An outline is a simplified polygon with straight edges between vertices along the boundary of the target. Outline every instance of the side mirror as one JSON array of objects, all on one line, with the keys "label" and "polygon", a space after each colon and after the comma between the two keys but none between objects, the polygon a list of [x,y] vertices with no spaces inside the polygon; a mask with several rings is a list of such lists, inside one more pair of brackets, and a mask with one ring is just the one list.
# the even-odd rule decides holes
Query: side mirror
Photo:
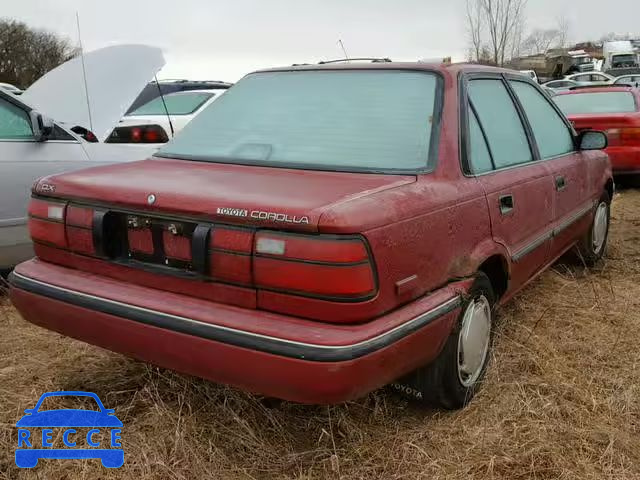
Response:
[{"label": "side mirror", "polygon": [[49,118],[44,116],[36,111],[31,111],[30,114],[31,125],[35,139],[40,142],[48,140],[52,134],[54,129],[54,125],[53,120]]},{"label": "side mirror", "polygon": [[600,150],[605,149],[608,145],[608,139],[605,133],[600,131],[591,130],[587,130],[580,133],[578,139],[579,146],[580,150]]}]

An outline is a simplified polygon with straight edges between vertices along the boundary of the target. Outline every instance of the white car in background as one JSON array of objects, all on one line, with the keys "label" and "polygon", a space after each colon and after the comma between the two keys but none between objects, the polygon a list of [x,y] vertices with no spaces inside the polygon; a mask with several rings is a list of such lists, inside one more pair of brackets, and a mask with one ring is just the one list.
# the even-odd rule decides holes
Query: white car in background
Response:
[{"label": "white car in background", "polygon": [[539,83],[539,79],[537,73],[533,70],[519,70],[519,74],[520,73],[526,76],[527,76],[533,80],[537,83]]},{"label": "white car in background", "polygon": [[616,78],[613,83],[615,85],[627,85],[636,87],[640,87],[640,74],[630,74],[628,75],[623,75]]},{"label": "white car in background", "polygon": [[14,85],[8,83],[4,83],[0,82],[0,90],[16,95],[21,95],[24,91]]},{"label": "white car in background", "polygon": [[593,71],[593,72],[578,73],[570,75],[564,77],[564,80],[570,80],[575,82],[579,85],[592,85],[601,84],[603,85],[610,84],[614,81],[614,77],[605,73]]},{"label": "white car in background", "polygon": [[550,94],[555,94],[561,92],[569,90],[573,87],[580,86],[577,82],[571,80],[561,79],[559,80],[553,80],[542,84],[542,87],[548,90]]},{"label": "white car in background", "polygon": [[[76,57],[43,76],[19,97],[0,89],[0,272],[34,256],[27,228],[27,206],[35,180],[45,176],[93,166],[144,159],[156,151],[153,147],[143,150],[122,145],[109,145],[102,142],[142,89],[165,63],[160,49],[141,45],[123,45],[104,48],[84,54],[87,97],[80,56]],[[79,127],[92,130],[97,141],[88,142],[73,131]],[[126,70],[126,76],[112,74]]]},{"label": "white car in background", "polygon": [[166,143],[196,116],[226,92],[226,88],[193,90],[172,93],[157,97],[134,110],[124,117],[106,140],[107,143],[130,144],[157,144]]}]

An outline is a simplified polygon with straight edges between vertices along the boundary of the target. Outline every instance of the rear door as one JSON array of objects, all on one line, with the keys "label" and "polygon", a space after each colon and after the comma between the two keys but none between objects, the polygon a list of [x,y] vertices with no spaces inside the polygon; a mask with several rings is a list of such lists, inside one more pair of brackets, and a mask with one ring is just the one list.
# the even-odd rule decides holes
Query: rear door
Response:
[{"label": "rear door", "polygon": [[591,210],[593,203],[588,188],[589,182],[585,160],[582,153],[576,149],[573,133],[568,122],[562,115],[557,107],[533,84],[521,81],[519,76],[509,76],[509,83],[519,101],[531,127],[541,159],[544,160],[553,178],[554,191],[553,200],[553,218],[554,228],[551,252],[553,257],[558,256],[575,242],[584,229],[576,228],[574,224],[584,219]]},{"label": "rear door", "polygon": [[537,161],[539,157],[530,134],[530,129],[505,79],[500,75],[486,75],[468,77],[466,90],[468,99],[466,111],[462,113],[467,123],[464,131],[468,131],[466,168],[468,174],[475,175],[484,188],[489,207],[494,239],[505,246],[511,256],[512,266],[510,288],[516,289],[525,283],[546,264],[549,258],[550,234],[554,190],[552,177],[544,162]]}]

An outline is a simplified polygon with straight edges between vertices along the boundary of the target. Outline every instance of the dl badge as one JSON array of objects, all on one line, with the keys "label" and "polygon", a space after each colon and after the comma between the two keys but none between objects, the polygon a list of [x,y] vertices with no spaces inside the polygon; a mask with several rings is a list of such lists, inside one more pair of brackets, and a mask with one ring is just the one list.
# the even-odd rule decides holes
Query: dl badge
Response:
[{"label": "dl badge", "polygon": [[[114,409],[105,409],[97,394],[88,392],[72,391],[47,392],[41,396],[34,408],[25,410],[26,415],[17,422],[18,432],[18,447],[15,452],[15,464],[21,468],[31,468],[36,466],[40,458],[57,459],[84,459],[99,458],[105,468],[118,468],[124,464],[124,456],[120,436],[122,423],[114,414]],[[50,397],[91,397],[96,403],[99,410],[79,409],[46,409],[42,407],[43,401]]]}]

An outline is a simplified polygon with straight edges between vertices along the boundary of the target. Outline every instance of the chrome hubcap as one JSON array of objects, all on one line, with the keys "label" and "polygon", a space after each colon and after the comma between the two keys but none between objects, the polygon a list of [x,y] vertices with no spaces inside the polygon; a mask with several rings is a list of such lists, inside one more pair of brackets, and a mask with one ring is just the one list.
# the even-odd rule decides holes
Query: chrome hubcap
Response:
[{"label": "chrome hubcap", "polygon": [[481,373],[487,357],[489,347],[491,327],[491,310],[489,302],[485,296],[481,295],[470,302],[464,313],[458,339],[458,376],[462,385],[466,387],[471,387],[478,379]]},{"label": "chrome hubcap", "polygon": [[608,222],[608,211],[606,203],[602,202],[598,205],[594,218],[592,236],[592,245],[594,253],[599,254],[604,246],[604,244],[607,232]]}]

